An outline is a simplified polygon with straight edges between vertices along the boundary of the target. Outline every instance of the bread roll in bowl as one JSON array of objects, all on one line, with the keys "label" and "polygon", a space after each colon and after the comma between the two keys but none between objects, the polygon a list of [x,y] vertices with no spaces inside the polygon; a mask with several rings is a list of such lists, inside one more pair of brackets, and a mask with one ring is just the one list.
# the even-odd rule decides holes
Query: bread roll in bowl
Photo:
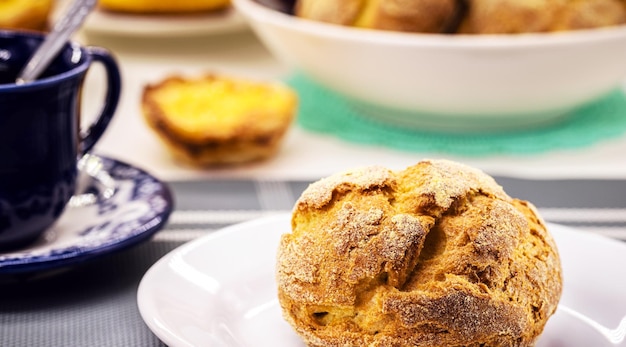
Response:
[{"label": "bread roll in bowl", "polygon": [[520,33],[565,31],[596,28],[626,24],[626,3],[622,0],[529,0],[525,1],[515,0],[467,0],[469,9],[459,32],[477,34],[511,34]]},{"label": "bread roll in bowl", "polygon": [[337,24],[366,28],[397,31],[433,33],[440,33],[448,31],[456,21],[456,17],[459,13],[460,6],[456,0],[333,0],[297,0],[295,7],[295,14],[300,17],[320,21]]},{"label": "bread roll in bowl", "polygon": [[626,24],[626,1],[622,0],[338,0],[296,0],[294,13],[300,17],[308,19],[348,26],[395,31],[430,33],[496,34],[509,34],[565,31],[605,27]]},{"label": "bread roll in bowl", "polygon": [[285,318],[309,346],[532,346],[557,307],[562,289],[562,272],[557,248],[543,221],[531,203],[509,197],[492,178],[479,170],[449,161],[427,160],[401,171],[393,171],[380,167],[368,167],[330,176],[309,186],[296,203],[292,217],[292,232],[282,235],[277,258],[278,297]]}]

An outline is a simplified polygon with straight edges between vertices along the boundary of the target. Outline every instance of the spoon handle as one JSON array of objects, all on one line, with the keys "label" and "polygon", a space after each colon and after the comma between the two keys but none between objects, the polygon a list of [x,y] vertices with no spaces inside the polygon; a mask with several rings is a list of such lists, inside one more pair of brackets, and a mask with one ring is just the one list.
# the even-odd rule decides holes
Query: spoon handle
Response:
[{"label": "spoon handle", "polygon": [[49,33],[30,59],[16,79],[16,84],[22,84],[30,82],[34,80],[39,76],[68,40],[71,35],[81,26],[87,16],[93,9],[97,3],[97,0],[75,0],[65,13],[55,24],[51,32]]}]

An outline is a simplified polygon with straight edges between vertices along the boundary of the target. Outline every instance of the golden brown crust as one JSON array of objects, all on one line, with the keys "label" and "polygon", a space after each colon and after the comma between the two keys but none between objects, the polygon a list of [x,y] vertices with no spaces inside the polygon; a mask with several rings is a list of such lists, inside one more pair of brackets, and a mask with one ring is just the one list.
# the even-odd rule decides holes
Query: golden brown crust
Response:
[{"label": "golden brown crust", "polygon": [[500,34],[530,33],[564,31],[621,25],[626,24],[626,1],[622,0],[340,0],[296,0],[295,11],[297,16],[309,19],[342,25],[384,30],[429,33]]},{"label": "golden brown crust", "polygon": [[145,86],[142,97],[142,109],[145,120],[164,142],[178,161],[200,166],[241,163],[268,158],[276,153],[295,115],[297,100],[296,94],[288,87],[275,83],[250,81],[209,74],[198,78],[186,78],[179,76],[170,76],[155,84]]},{"label": "golden brown crust", "polygon": [[427,160],[398,173],[381,167],[364,168],[332,176],[314,183],[302,195],[293,210],[292,232],[282,236],[278,252],[277,269],[278,294],[285,318],[310,346],[532,346],[556,308],[561,293],[562,275],[556,246],[532,204],[509,197],[492,178],[478,170],[449,161]]},{"label": "golden brown crust", "polygon": [[461,30],[463,33],[486,34],[545,32],[550,32],[593,28],[618,25],[626,23],[626,7],[622,0],[533,0],[529,1],[511,0],[469,0],[469,10]]},{"label": "golden brown crust", "polygon": [[356,24],[362,27],[396,31],[428,33],[446,33],[456,19],[458,8],[457,0],[375,0],[377,1],[370,1],[371,8],[368,16],[367,12]]},{"label": "golden brown crust", "polygon": [[551,27],[551,31],[559,31],[596,28],[618,25],[626,23],[626,2],[618,0],[579,0],[577,1],[572,1],[568,7],[560,14],[558,19]]},{"label": "golden brown crust", "polygon": [[455,0],[344,0],[340,1],[334,0],[300,0],[296,2],[295,11],[296,15],[304,18],[337,24],[367,28],[398,31],[432,33],[441,33],[447,30],[457,14],[458,5]]},{"label": "golden brown crust", "polygon": [[341,1],[331,0],[300,0],[295,3],[294,10],[295,14],[300,17],[330,23],[344,25],[353,25],[357,20],[364,5],[364,0],[345,0]]}]

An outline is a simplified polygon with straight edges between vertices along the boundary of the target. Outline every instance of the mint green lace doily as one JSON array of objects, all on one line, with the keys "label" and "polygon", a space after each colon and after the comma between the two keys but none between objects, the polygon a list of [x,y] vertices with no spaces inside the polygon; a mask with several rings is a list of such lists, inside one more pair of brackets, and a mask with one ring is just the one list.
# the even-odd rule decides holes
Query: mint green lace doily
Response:
[{"label": "mint green lace doily", "polygon": [[626,132],[626,97],[622,90],[617,90],[598,101],[574,111],[558,123],[536,128],[504,133],[452,133],[424,131],[378,122],[361,115],[340,96],[320,86],[301,74],[295,74],[286,81],[299,93],[300,101],[297,123],[303,128],[314,132],[330,134],[350,142],[383,146],[405,151],[434,152],[472,156],[479,156],[495,154],[531,154],[557,149],[579,148],[622,135]]}]

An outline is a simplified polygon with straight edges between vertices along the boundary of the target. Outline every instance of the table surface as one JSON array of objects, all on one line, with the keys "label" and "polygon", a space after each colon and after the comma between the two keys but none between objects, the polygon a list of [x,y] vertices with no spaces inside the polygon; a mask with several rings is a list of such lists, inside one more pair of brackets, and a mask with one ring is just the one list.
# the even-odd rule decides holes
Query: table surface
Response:
[{"label": "table surface", "polygon": [[[124,91],[118,111],[104,137],[97,145],[97,151],[111,157],[137,165],[165,180],[188,179],[208,179],[230,177],[246,179],[260,178],[285,179],[314,179],[353,167],[378,164],[394,169],[402,169],[423,158],[444,157],[478,167],[492,174],[528,178],[626,178],[626,136],[602,141],[590,146],[571,150],[557,150],[535,155],[464,157],[433,153],[404,152],[377,146],[366,146],[346,142],[330,136],[309,132],[295,125],[291,128],[278,155],[267,161],[227,169],[213,170],[198,170],[174,162],[160,141],[146,125],[141,113],[140,102],[143,86],[156,82],[171,74],[194,75],[205,73],[220,73],[256,79],[276,80],[285,78],[292,70],[272,56],[250,29],[245,29],[221,35],[211,35],[177,38],[131,37],[99,35],[88,32],[79,38],[85,43],[110,48],[118,58],[122,69]],[[101,92],[101,80],[96,72],[88,81],[83,102],[86,114],[95,114]]]},{"label": "table surface", "polygon": [[[160,346],[164,345],[149,330],[139,315],[136,302],[137,286],[146,270],[157,260],[180,245],[229,225],[272,213],[288,212],[302,190],[312,181],[347,168],[375,164],[401,169],[427,157],[443,157],[435,153],[406,153],[379,147],[364,147],[322,135],[310,133],[295,126],[289,132],[283,147],[276,157],[264,162],[229,168],[198,170],[175,163],[153,133],[146,126],[141,116],[139,100],[143,86],[161,79],[170,74],[224,73],[259,79],[279,79],[289,75],[290,69],[272,56],[248,28],[227,33],[161,38],[145,36],[106,35],[85,31],[76,37],[79,42],[107,47],[116,55],[122,70],[124,91],[118,111],[110,127],[95,149],[97,153],[135,165],[169,183],[175,198],[176,208],[165,227],[146,243],[55,274],[42,274],[31,277],[0,277],[0,346]],[[535,202],[546,220],[626,240],[626,136],[577,150],[555,151],[533,156],[495,156],[472,158],[442,156],[478,167],[495,176],[510,195]],[[101,77],[96,66],[87,79],[83,104],[86,114],[97,111],[102,93]],[[202,215],[202,219],[188,217]]]},{"label": "table surface", "polygon": [[[136,247],[109,255],[59,273],[14,277],[0,277],[0,346],[68,346],[115,347],[164,346],[152,333],[141,319],[136,301],[138,285],[144,274],[159,258],[181,245],[232,224],[271,214],[289,212],[295,200],[311,181],[245,180],[215,179],[199,181],[171,181],[169,184],[176,199],[176,208],[165,227],[150,240]],[[626,180],[531,180],[503,177],[495,177],[511,195],[535,201],[545,220],[626,240]],[[584,195],[586,200],[577,199]]]}]

